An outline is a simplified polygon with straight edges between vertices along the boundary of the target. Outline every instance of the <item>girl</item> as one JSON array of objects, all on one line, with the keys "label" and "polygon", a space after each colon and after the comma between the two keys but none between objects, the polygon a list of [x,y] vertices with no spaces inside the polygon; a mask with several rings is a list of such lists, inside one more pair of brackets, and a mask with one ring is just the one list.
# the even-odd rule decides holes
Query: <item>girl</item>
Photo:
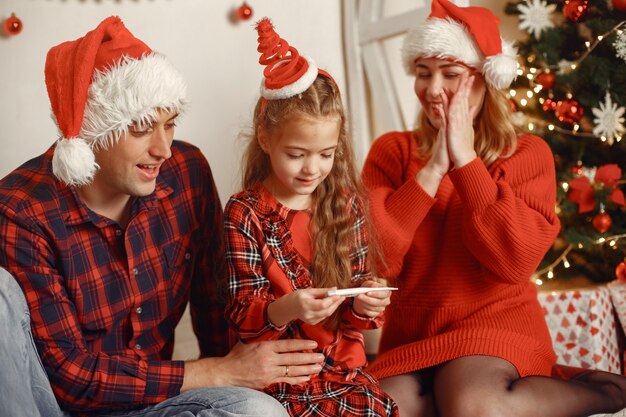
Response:
[{"label": "girl", "polygon": [[362,330],[381,326],[383,310],[390,300],[390,291],[372,291],[353,298],[327,294],[330,289],[357,287],[374,288],[380,286],[371,279],[368,257],[368,237],[362,200],[350,142],[345,131],[345,118],[337,85],[328,73],[317,69],[312,60],[299,56],[297,50],[278,37],[268,19],[258,22],[260,63],[266,65],[261,97],[256,107],[254,118],[254,133],[244,157],[243,191],[232,196],[225,209],[225,219],[231,300],[226,314],[236,335],[244,342],[293,338],[314,340],[325,361],[313,371],[286,363],[279,367],[282,379],[264,389],[282,403],[292,416],[337,416],[342,415],[397,416],[396,405],[380,389],[375,379],[362,369],[366,364]]},{"label": "girl", "polygon": [[402,417],[429,416],[495,416],[570,417],[617,411],[625,406],[626,380],[620,376],[596,371],[578,375],[577,382],[550,377],[555,360],[546,323],[530,277],[559,231],[559,222],[554,210],[556,186],[553,157],[546,143],[538,137],[514,131],[507,99],[503,92],[515,76],[516,61],[514,48],[501,40],[497,17],[482,7],[461,8],[445,0],[433,0],[430,18],[407,35],[403,48],[404,65],[415,78],[415,92],[422,106],[417,132],[390,132],[374,142],[362,174],[369,191],[372,216],[388,266],[384,275],[396,281],[401,290],[388,312],[379,354],[371,369],[381,380],[381,386],[397,401]]}]

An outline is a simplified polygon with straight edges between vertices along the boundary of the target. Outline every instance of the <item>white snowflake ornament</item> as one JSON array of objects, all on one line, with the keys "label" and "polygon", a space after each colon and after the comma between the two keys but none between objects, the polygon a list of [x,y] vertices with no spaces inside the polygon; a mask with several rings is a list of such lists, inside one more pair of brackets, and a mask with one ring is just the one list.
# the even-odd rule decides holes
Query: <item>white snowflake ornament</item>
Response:
[{"label": "white snowflake ornament", "polygon": [[609,92],[607,90],[604,103],[599,103],[599,108],[593,108],[592,113],[597,117],[593,119],[594,125],[593,132],[596,136],[600,136],[606,138],[609,144],[613,144],[616,137],[620,138],[626,129],[624,125],[625,119],[623,116],[626,110],[624,107],[617,107],[617,103],[613,103]]},{"label": "white snowflake ornament", "polygon": [[626,31],[620,31],[622,32],[617,35],[615,42],[613,44],[616,50],[616,56],[620,58],[625,61],[626,61]]},{"label": "white snowflake ornament", "polygon": [[542,31],[555,26],[550,19],[550,16],[556,8],[555,4],[548,5],[545,0],[526,0],[525,4],[519,4],[517,7],[520,13],[520,22],[518,26],[520,30],[526,30],[532,35],[539,39]]}]

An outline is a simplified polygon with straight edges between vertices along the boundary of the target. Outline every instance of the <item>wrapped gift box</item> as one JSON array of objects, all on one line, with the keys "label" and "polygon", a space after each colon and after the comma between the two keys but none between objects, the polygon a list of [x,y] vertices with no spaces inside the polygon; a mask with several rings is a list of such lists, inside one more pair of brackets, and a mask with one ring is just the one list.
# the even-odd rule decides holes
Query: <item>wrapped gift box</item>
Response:
[{"label": "wrapped gift box", "polygon": [[[618,321],[618,323],[622,330],[622,335],[626,334],[626,282],[616,280],[609,283],[608,286],[611,296],[612,303],[615,310]],[[626,353],[624,353],[623,362],[625,365],[623,368],[623,372],[626,376]]]},{"label": "wrapped gift box", "polygon": [[565,365],[602,370],[617,373],[622,373],[621,358],[619,350],[615,314],[610,291],[607,285],[578,288],[560,289],[540,288],[538,297],[544,311],[545,316],[552,338],[553,347],[557,355],[557,363]]}]

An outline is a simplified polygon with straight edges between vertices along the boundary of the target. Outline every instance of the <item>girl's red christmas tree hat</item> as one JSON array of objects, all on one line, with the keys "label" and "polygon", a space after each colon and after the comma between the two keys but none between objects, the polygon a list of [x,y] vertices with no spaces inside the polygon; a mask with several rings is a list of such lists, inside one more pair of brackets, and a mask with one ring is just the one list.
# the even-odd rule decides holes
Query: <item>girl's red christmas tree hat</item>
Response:
[{"label": "girl's red christmas tree hat", "polygon": [[159,108],[181,113],[186,103],[186,85],[179,73],[174,69],[164,56],[153,51],[143,42],[132,35],[117,16],[111,16],[100,23],[97,28],[87,33],[84,37],[55,46],[48,53],[45,66],[45,79],[54,118],[62,136],[56,143],[52,163],[53,174],[68,185],[85,185],[90,183],[98,169],[93,151],[111,146],[125,133],[130,125],[148,123],[155,118]]},{"label": "girl's red christmas tree hat", "polygon": [[268,100],[289,98],[305,91],[313,84],[319,72],[318,68],[312,59],[300,55],[296,49],[278,35],[269,19],[266,17],[257,23],[256,28],[258,35],[258,46],[257,51],[261,53],[259,63],[265,66],[264,75],[261,86],[261,96]]},{"label": "girl's red christmas tree hat", "polygon": [[481,7],[459,7],[447,0],[432,0],[431,13],[427,20],[408,33],[404,40],[402,51],[403,62],[408,74],[415,74],[415,60],[420,57],[433,57],[453,60],[474,68],[481,72],[488,84],[498,89],[507,88],[517,75],[517,53],[512,44],[502,39],[499,29],[499,19],[488,9]]}]

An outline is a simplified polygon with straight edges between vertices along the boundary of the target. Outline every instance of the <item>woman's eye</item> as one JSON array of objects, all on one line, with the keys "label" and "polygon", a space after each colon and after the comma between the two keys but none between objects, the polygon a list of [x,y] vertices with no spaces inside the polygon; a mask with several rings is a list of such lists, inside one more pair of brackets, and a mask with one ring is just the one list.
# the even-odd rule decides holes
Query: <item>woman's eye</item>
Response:
[{"label": "woman's eye", "polygon": [[322,157],[326,159],[330,159],[333,158],[334,154],[335,153],[331,153],[327,154],[321,154]]},{"label": "woman's eye", "polygon": [[129,129],[129,132],[132,136],[137,137],[141,137],[146,135],[150,133],[152,131],[149,129],[143,130],[133,129]]},{"label": "woman's eye", "polygon": [[290,159],[298,159],[302,157],[302,155],[298,154],[287,154]]},{"label": "woman's eye", "polygon": [[165,126],[166,130],[167,130],[171,129],[177,126],[176,122],[170,122],[172,123],[167,123]]},{"label": "woman's eye", "polygon": [[448,73],[444,75],[447,76],[445,77],[451,79],[456,78],[460,76],[460,74],[456,73]]},{"label": "woman's eye", "polygon": [[428,73],[419,73],[418,72],[417,77],[421,79],[425,79],[430,77],[430,74]]}]

